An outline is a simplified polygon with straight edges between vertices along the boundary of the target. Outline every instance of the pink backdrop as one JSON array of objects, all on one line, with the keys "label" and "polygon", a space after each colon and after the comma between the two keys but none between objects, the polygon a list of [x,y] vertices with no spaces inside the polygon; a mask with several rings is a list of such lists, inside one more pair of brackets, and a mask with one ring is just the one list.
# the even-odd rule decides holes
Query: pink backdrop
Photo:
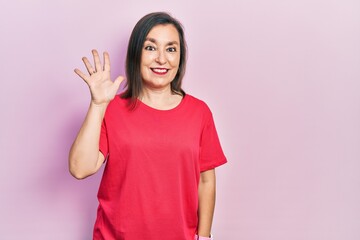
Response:
[{"label": "pink backdrop", "polygon": [[360,239],[360,0],[303,0],[285,1],[281,0],[181,1],[176,2],[155,0],[151,1],[37,0],[27,1],[13,0],[0,3],[1,51],[1,107],[0,142],[2,161],[0,172],[0,219],[1,239],[49,239],[90,240],[97,204],[96,195],[101,173],[82,181],[77,181],[69,175],[67,168],[68,150],[80,126],[89,103],[89,93],[85,83],[72,72],[75,67],[82,67],[81,56],[90,56],[90,49],[109,50],[113,65],[113,77],[123,72],[123,63],[128,37],[136,21],[146,13],[161,10],[169,11],[184,23],[190,53],[185,88],[188,92],[206,101],[213,111],[221,141],[230,163],[217,169],[218,193],[213,232],[218,240],[232,239],[261,240],[356,240]]}]

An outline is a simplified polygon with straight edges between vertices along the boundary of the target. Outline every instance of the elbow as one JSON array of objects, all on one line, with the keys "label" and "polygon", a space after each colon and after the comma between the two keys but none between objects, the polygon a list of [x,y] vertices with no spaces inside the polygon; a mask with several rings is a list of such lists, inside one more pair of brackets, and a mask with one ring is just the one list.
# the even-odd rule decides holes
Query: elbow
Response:
[{"label": "elbow", "polygon": [[101,161],[96,161],[96,158],[93,158],[88,156],[84,156],[72,154],[70,152],[69,159],[69,171],[71,175],[75,178],[79,180],[84,179],[96,173],[98,169],[99,169],[101,165],[97,163]]},{"label": "elbow", "polygon": [[85,179],[87,176],[86,175],[76,171],[74,171],[70,169],[69,170],[70,173],[75,179],[80,180]]},{"label": "elbow", "polygon": [[70,158],[69,161],[69,172],[75,179],[80,180],[84,179],[89,176],[91,175],[84,169],[77,165],[75,160]]},{"label": "elbow", "polygon": [[88,176],[82,172],[78,170],[73,167],[69,166],[69,172],[75,179],[80,180],[84,179]]}]

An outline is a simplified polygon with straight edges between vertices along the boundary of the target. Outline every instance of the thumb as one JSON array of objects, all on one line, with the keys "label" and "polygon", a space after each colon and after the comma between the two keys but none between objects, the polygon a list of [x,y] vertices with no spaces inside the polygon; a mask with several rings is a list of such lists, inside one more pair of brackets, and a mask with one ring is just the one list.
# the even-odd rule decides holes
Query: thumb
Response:
[{"label": "thumb", "polygon": [[116,78],[113,83],[113,87],[117,90],[116,91],[119,89],[120,85],[124,80],[125,78],[122,76],[120,76]]}]

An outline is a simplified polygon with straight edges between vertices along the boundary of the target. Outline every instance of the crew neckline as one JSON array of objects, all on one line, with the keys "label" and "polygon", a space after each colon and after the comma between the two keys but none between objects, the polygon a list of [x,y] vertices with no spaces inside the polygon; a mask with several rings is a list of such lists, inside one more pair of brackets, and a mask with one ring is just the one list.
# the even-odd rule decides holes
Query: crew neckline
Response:
[{"label": "crew neckline", "polygon": [[184,104],[188,97],[187,98],[187,94],[185,94],[182,98],[179,104],[178,103],[175,107],[168,109],[164,110],[155,108],[148,105],[143,102],[139,99],[137,99],[137,103],[139,104],[139,107],[141,107],[147,110],[155,112],[166,113],[174,112],[181,108]]}]

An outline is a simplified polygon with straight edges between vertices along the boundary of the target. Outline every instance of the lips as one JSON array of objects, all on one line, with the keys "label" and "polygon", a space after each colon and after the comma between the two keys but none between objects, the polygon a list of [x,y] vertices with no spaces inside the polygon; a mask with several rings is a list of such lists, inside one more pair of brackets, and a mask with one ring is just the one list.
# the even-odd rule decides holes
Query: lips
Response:
[{"label": "lips", "polygon": [[166,68],[151,68],[152,72],[154,72],[156,74],[160,75],[164,75],[170,70]]}]

